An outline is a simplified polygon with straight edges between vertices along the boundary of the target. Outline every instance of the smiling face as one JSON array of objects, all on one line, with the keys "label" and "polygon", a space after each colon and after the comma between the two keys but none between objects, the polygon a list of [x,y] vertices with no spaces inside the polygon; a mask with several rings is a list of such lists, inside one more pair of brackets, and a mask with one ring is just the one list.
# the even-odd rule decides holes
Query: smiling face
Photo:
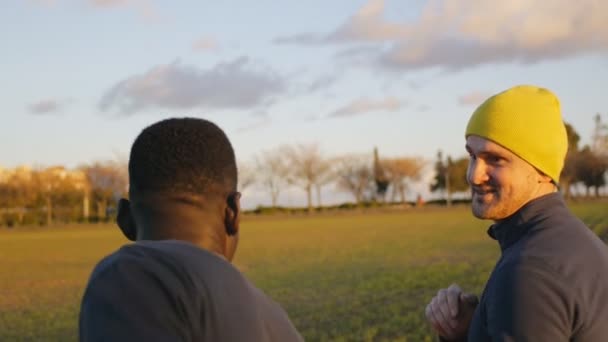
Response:
[{"label": "smiling face", "polygon": [[471,185],[472,195],[472,214],[478,218],[498,221],[510,216],[531,200],[555,190],[550,178],[540,173],[532,166],[507,149],[498,144],[475,135],[467,136],[466,146],[470,159],[467,175],[467,181]]}]

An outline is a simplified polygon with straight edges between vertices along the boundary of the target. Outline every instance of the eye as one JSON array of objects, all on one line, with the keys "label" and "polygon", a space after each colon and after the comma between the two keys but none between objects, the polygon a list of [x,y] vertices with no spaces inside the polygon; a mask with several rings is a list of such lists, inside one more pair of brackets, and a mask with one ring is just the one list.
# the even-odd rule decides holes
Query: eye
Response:
[{"label": "eye", "polygon": [[495,155],[491,155],[486,158],[486,161],[491,164],[501,164],[503,161],[504,163],[504,158]]}]

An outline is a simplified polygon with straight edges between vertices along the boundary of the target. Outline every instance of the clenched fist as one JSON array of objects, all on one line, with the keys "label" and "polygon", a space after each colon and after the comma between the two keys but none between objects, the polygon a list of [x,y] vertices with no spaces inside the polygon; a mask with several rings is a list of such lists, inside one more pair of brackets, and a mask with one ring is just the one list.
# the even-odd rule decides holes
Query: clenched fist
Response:
[{"label": "clenched fist", "polygon": [[426,307],[425,312],[426,318],[440,336],[444,339],[450,341],[458,341],[466,338],[467,332],[475,309],[479,302],[477,296],[463,292],[458,285],[452,284],[449,288],[439,290],[437,294]]}]

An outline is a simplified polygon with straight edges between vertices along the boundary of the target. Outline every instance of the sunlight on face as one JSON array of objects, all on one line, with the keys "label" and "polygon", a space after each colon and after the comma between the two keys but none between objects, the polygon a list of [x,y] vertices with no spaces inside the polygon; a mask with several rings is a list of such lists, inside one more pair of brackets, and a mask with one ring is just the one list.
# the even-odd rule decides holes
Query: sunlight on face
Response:
[{"label": "sunlight on face", "polygon": [[466,148],[470,156],[470,161],[467,173],[467,181],[471,185],[472,197],[472,211],[474,216],[482,219],[501,220],[513,214],[529,201],[537,197],[540,174],[535,168],[504,147],[487,139],[472,135],[466,139]]}]

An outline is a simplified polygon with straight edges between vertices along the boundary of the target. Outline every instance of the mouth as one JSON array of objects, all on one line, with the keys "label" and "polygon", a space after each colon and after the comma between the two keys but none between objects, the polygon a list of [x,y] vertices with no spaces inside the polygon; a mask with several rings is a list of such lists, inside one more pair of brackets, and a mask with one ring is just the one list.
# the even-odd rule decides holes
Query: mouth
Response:
[{"label": "mouth", "polygon": [[490,198],[496,194],[496,190],[491,188],[473,188],[472,191],[473,196],[478,200],[482,201],[492,199]]}]

